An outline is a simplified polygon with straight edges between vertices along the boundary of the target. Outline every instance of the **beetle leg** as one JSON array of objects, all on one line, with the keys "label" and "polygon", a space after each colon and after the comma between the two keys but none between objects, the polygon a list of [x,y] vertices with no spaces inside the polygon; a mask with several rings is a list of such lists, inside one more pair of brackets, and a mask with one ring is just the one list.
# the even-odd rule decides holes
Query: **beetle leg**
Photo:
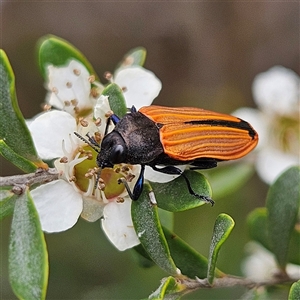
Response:
[{"label": "beetle leg", "polygon": [[133,192],[131,192],[130,188],[125,178],[120,178],[118,183],[122,183],[121,182],[124,184],[127,191],[131,199],[135,201],[136,200],[138,199],[142,192],[143,188],[144,179],[144,175],[145,165],[141,165],[141,170],[138,178],[133,190]]},{"label": "beetle leg", "polygon": [[120,120],[120,119],[117,115],[113,114],[107,118],[106,127],[105,129],[104,136],[107,135],[109,126],[110,126],[110,121],[112,121],[115,126]]},{"label": "beetle leg", "polygon": [[154,165],[153,167],[151,164],[152,169],[159,172],[172,175],[180,175],[185,179],[189,193],[194,196],[206,202],[211,204],[212,206],[214,205],[214,201],[208,197],[206,196],[200,195],[194,192],[194,191],[192,188],[189,180],[183,172],[178,168],[174,166],[168,166],[160,168],[158,168]]}]

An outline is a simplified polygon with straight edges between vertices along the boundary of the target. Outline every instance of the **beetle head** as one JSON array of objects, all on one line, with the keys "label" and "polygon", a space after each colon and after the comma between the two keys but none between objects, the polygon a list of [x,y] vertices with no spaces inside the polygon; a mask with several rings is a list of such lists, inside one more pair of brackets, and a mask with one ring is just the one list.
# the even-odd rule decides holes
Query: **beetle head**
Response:
[{"label": "beetle head", "polygon": [[126,162],[127,154],[127,148],[123,139],[118,132],[112,131],[112,132],[106,135],[103,139],[101,145],[101,149],[97,157],[97,163],[98,165],[101,169],[107,167],[112,169],[113,165]]}]

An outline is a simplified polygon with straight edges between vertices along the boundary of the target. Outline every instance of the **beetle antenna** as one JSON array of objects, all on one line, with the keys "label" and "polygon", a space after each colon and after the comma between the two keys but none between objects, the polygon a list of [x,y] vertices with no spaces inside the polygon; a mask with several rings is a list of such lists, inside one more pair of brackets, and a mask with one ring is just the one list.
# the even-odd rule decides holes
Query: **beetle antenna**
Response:
[{"label": "beetle antenna", "polygon": [[83,141],[91,147],[98,153],[100,152],[100,147],[93,137],[91,137],[87,132],[86,136],[89,138],[87,139],[85,138],[76,132],[73,133],[77,136],[77,137]]}]

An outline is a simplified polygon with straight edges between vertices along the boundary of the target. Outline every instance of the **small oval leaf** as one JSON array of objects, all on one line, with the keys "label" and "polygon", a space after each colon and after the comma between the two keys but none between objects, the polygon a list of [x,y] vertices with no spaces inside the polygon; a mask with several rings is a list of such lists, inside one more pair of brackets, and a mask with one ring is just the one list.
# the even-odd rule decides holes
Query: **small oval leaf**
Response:
[{"label": "small oval leaf", "polygon": [[29,131],[25,123],[25,121],[18,105],[15,86],[15,79],[13,71],[7,56],[3,50],[0,50],[0,83],[1,87],[0,92],[0,137],[6,144],[10,148],[21,157],[23,157],[37,165],[42,163],[37,154]]},{"label": "small oval leaf", "polygon": [[125,67],[136,66],[143,66],[145,62],[147,52],[145,48],[141,47],[137,47],[137,48],[132,49],[124,55],[123,59],[122,60],[118,65],[116,69],[127,68]]},{"label": "small oval leaf", "polygon": [[212,285],[215,274],[216,263],[219,251],[224,242],[226,241],[230,234],[235,224],[233,219],[228,215],[223,213],[218,216],[215,222],[213,234],[209,253],[209,260],[207,276],[208,280],[208,281]]},{"label": "small oval leaf", "polygon": [[127,113],[127,109],[125,99],[123,93],[123,92],[120,87],[116,84],[115,83],[111,83],[103,90],[102,95],[107,96],[108,96],[108,99],[110,107],[114,114],[121,118]]},{"label": "small oval leaf", "polygon": [[[267,249],[272,252],[272,251],[267,230],[267,208],[258,208],[251,212],[248,217],[247,222],[249,228],[249,232],[251,239],[252,239],[259,243]],[[290,239],[288,255],[288,262],[300,265],[300,253],[299,249],[300,241],[300,230],[296,227],[292,230]]]},{"label": "small oval leaf", "polygon": [[173,300],[180,299],[183,293],[186,288],[184,285],[179,283],[175,278],[170,276],[171,277],[164,278],[161,283],[161,284],[158,289],[149,296],[148,299],[155,300],[161,300],[166,299]]},{"label": "small oval leaf", "polygon": [[[190,278],[194,278],[196,277],[204,279],[207,275],[208,266],[208,262],[207,258],[202,255],[180,238],[179,236],[165,228],[163,228],[166,239],[168,243],[172,258],[173,258],[178,268],[181,270],[182,274],[187,276]],[[215,272],[215,277],[220,277],[224,275],[220,270],[216,269]]]},{"label": "small oval leaf", "polygon": [[[160,183],[152,182],[150,183],[156,196],[157,203],[160,208],[173,212],[183,211],[186,210],[201,206],[205,203],[189,193],[186,183],[183,177],[179,176],[174,180],[170,182],[164,183]],[[211,189],[209,184],[206,178],[200,172],[189,170],[187,170],[183,173],[187,176],[194,191],[199,194],[207,197],[211,197]]]},{"label": "small oval leaf", "polygon": [[264,208],[257,208],[254,210],[248,215],[247,222],[249,228],[249,232],[250,238],[258,242],[262,245],[267,249],[270,250],[270,246],[267,228],[267,209],[263,207]]},{"label": "small oval leaf", "polygon": [[1,187],[0,190],[0,221],[6,217],[12,215],[14,208],[17,196],[11,191],[11,187]]},{"label": "small oval leaf", "polygon": [[40,224],[38,215],[33,203],[33,201],[28,190],[25,193],[17,198],[12,221],[9,248],[9,276],[12,289],[19,299],[45,299],[48,279],[48,256],[44,236]]},{"label": "small oval leaf", "polygon": [[82,63],[86,67],[90,74],[95,76],[98,81],[100,80],[97,75],[92,66],[84,55],[75,47],[67,41],[63,39],[53,35],[46,35],[39,40],[38,45],[39,50],[38,55],[39,65],[43,76],[46,81],[47,77],[47,68],[49,65],[58,66],[63,66],[67,64],[70,60],[74,59]]},{"label": "small oval leaf", "polygon": [[23,157],[19,155],[15,152],[9,147],[7,145],[3,140],[0,140],[0,154],[6,159],[16,166],[20,169],[27,173],[31,173],[36,171],[37,167],[35,164]]},{"label": "small oval leaf", "polygon": [[270,241],[270,246],[272,251],[275,255],[278,263],[280,267],[284,268],[287,262],[290,237],[296,223],[299,211],[300,199],[300,168],[298,167],[293,167],[284,172],[274,183],[270,188],[268,192],[266,204],[268,211],[267,227],[268,229]]},{"label": "small oval leaf", "polygon": [[150,201],[149,193],[153,193],[150,186],[147,184],[145,184],[141,195],[137,201],[133,201],[131,206],[132,214],[132,218],[135,230],[139,238],[141,243],[152,260],[161,268],[166,272],[172,275],[178,275],[180,274],[172,258],[159,220],[157,208],[156,204]]},{"label": "small oval leaf", "polygon": [[292,284],[292,286],[291,286],[288,298],[288,300],[299,300],[300,298],[300,280]]}]

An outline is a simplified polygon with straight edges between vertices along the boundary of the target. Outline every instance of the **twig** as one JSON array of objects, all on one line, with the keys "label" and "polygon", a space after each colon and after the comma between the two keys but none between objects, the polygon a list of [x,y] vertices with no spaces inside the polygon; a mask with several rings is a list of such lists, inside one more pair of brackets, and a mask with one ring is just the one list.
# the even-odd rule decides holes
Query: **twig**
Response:
[{"label": "twig", "polygon": [[40,184],[50,182],[58,179],[59,175],[58,171],[54,168],[50,168],[46,170],[44,169],[38,169],[35,173],[31,173],[22,175],[17,175],[2,177],[0,177],[0,187],[8,186],[12,186],[12,192],[19,195],[23,193],[25,191],[26,187],[30,186],[34,184]]},{"label": "twig", "polygon": [[185,285],[186,289],[181,293],[186,294],[198,289],[216,288],[220,288],[237,286],[242,286],[249,289],[256,288],[263,286],[272,286],[280,284],[288,283],[292,283],[300,279],[298,278],[292,278],[287,275],[285,276],[275,276],[271,279],[266,281],[256,282],[248,278],[237,277],[230,275],[226,275],[226,276],[214,279],[212,286],[207,279],[203,279],[195,278],[197,279],[181,278],[176,278],[181,284]]}]

